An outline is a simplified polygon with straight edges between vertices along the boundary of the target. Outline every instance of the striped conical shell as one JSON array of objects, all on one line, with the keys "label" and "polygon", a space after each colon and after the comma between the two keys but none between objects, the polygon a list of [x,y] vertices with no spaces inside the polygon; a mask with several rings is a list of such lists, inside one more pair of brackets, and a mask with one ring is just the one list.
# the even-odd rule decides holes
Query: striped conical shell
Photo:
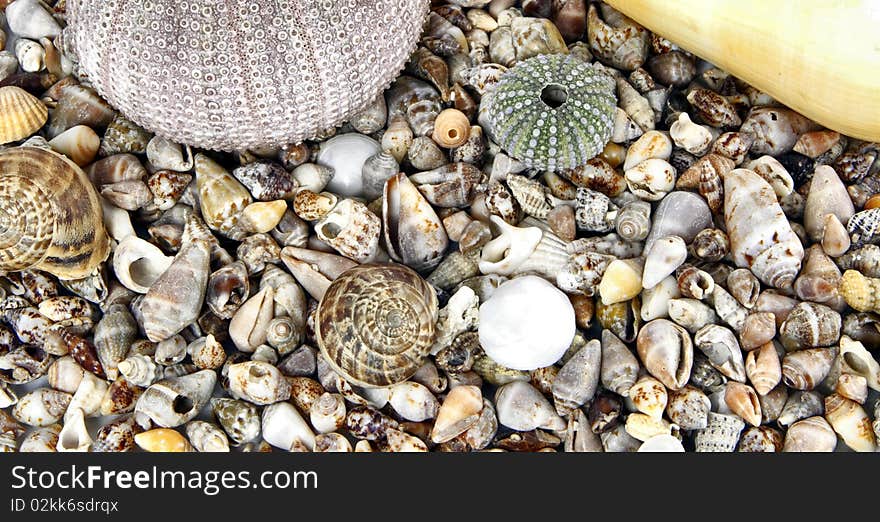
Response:
[{"label": "striped conical shell", "polygon": [[615,83],[612,79],[576,57],[560,55],[540,55],[521,62],[504,74],[493,94],[485,99],[490,126],[500,145],[512,156],[530,167],[552,171],[575,168],[582,165],[602,151],[611,136],[617,101],[615,95]]},{"label": "striped conical shell", "polygon": [[404,381],[414,374],[425,361],[434,340],[435,324],[438,318],[438,302],[435,292],[417,273],[403,265],[362,264],[347,271],[333,281],[318,305],[315,329],[318,344],[324,357],[333,368],[352,383],[371,387],[386,386]]},{"label": "striped conical shell", "polygon": [[38,99],[21,88],[14,86],[8,86],[0,88],[0,125],[0,144],[5,144],[27,138],[37,131],[46,123],[48,116],[47,107]]},{"label": "striped conical shell", "polygon": [[0,270],[11,271],[35,268],[49,272],[63,279],[77,279],[89,275],[109,255],[109,240],[103,224],[101,203],[98,194],[83,171],[68,158],[48,150],[34,147],[17,147],[0,152]]}]

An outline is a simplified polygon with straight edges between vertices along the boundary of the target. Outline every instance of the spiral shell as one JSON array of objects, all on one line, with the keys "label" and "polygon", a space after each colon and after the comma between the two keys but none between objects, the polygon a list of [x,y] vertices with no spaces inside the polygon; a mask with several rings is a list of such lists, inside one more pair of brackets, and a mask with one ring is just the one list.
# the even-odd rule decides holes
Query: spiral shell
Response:
[{"label": "spiral shell", "polygon": [[10,271],[34,268],[44,270],[64,279],[78,279],[88,275],[109,256],[109,241],[104,227],[99,196],[85,174],[76,164],[59,154],[35,147],[19,147],[0,152],[0,221],[4,224],[0,239],[0,270]]},{"label": "spiral shell", "polygon": [[315,333],[321,352],[334,369],[352,383],[369,387],[386,386],[404,381],[414,374],[423,363],[434,340],[434,326],[438,318],[438,302],[434,290],[412,270],[402,265],[365,264],[353,268],[339,276],[330,286],[319,303],[316,315]]},{"label": "spiral shell", "polygon": [[738,266],[750,269],[763,283],[779,288],[790,287],[799,271],[804,254],[803,246],[784,215],[771,186],[754,172],[746,169],[733,169],[724,178],[724,213],[734,260]]},{"label": "spiral shell", "polygon": [[616,103],[612,80],[579,59],[558,54],[537,56],[519,63],[503,76],[492,96],[483,97],[490,125],[501,146],[514,157],[531,167],[554,171],[558,169],[575,168],[598,154],[610,139]]}]

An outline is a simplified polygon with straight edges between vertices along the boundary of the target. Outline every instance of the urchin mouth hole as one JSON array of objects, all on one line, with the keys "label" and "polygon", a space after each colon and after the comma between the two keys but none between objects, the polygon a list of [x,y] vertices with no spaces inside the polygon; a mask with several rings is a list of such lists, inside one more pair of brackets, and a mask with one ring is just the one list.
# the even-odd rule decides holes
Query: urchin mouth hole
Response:
[{"label": "urchin mouth hole", "polygon": [[567,101],[568,95],[567,90],[564,86],[557,84],[549,84],[543,88],[540,95],[541,101],[551,108],[557,108],[563,105]]}]

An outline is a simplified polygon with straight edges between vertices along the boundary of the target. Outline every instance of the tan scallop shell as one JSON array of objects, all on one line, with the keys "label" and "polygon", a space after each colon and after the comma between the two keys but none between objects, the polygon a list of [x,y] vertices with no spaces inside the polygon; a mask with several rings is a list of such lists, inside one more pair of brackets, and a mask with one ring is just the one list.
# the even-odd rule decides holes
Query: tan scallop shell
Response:
[{"label": "tan scallop shell", "polygon": [[320,302],[316,314],[315,334],[322,354],[334,369],[354,384],[371,387],[387,386],[407,380],[424,363],[434,339],[436,322],[438,318],[438,302],[435,292],[416,272],[402,265],[363,264],[353,268],[340,275],[329,287]]},{"label": "tan scallop shell", "polygon": [[10,143],[29,137],[43,126],[48,118],[48,111],[46,106],[38,99],[21,88],[14,86],[0,87],[0,113],[2,117],[0,121],[0,144]]},{"label": "tan scallop shell", "polygon": [[35,268],[49,272],[63,279],[79,279],[88,275],[109,256],[109,240],[103,224],[102,211],[99,196],[83,171],[69,159],[61,155],[41,148],[29,147],[17,147],[0,152],[0,224],[0,270],[11,271]]}]

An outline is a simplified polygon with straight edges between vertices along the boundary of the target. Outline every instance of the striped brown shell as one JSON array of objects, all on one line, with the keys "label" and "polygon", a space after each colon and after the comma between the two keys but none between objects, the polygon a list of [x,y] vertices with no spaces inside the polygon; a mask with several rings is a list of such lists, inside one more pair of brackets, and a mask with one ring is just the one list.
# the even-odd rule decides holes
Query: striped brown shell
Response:
[{"label": "striped brown shell", "polygon": [[37,147],[16,147],[0,152],[0,271],[12,271],[34,268],[49,272],[62,279],[79,279],[91,273],[109,255],[109,240],[103,224],[101,203],[98,194],[83,171],[74,163],[62,155]]},{"label": "striped brown shell", "polygon": [[438,301],[434,290],[414,270],[402,265],[363,264],[348,270],[332,282],[317,307],[316,337],[323,356],[341,375],[354,384],[372,387],[386,386],[405,381],[424,363],[434,339],[435,325],[438,318]]}]

